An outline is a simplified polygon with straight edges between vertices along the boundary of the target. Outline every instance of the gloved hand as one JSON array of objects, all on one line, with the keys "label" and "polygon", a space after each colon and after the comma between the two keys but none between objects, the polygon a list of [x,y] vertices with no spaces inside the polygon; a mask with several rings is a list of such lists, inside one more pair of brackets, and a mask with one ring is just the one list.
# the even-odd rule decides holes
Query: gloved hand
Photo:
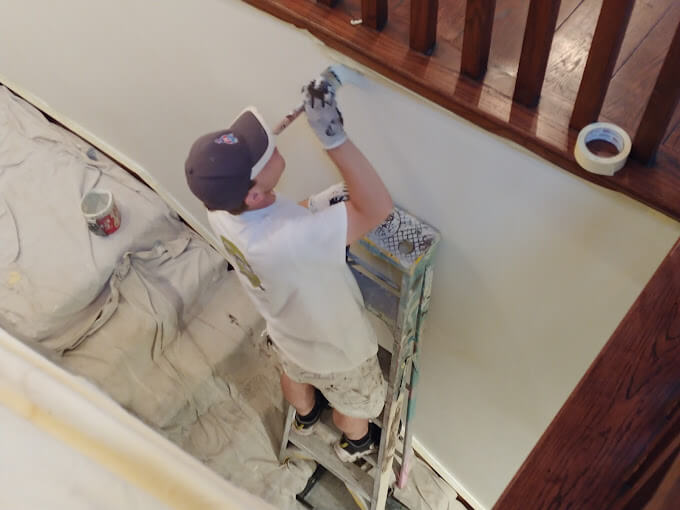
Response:
[{"label": "gloved hand", "polygon": [[347,137],[344,131],[342,114],[338,108],[335,96],[337,91],[325,77],[321,76],[302,87],[302,95],[307,118],[310,125],[326,150],[336,148],[346,141]]},{"label": "gloved hand", "polygon": [[349,200],[349,195],[347,187],[344,181],[331,186],[328,188],[308,198],[308,209],[313,212],[317,212],[340,202]]}]

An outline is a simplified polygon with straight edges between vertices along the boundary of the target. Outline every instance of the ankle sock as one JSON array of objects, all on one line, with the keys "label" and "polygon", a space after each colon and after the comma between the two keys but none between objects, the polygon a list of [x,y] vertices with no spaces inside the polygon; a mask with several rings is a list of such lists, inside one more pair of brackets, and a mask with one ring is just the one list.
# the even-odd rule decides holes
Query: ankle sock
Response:
[{"label": "ankle sock", "polygon": [[346,435],[345,438],[352,446],[356,447],[360,447],[364,446],[370,442],[371,438],[371,435],[370,426],[369,429],[365,435],[361,438],[356,440],[349,439]]},{"label": "ankle sock", "polygon": [[314,406],[310,412],[302,417],[299,413],[296,413],[298,422],[305,424],[310,424],[316,421],[319,414],[321,405],[317,399]]}]

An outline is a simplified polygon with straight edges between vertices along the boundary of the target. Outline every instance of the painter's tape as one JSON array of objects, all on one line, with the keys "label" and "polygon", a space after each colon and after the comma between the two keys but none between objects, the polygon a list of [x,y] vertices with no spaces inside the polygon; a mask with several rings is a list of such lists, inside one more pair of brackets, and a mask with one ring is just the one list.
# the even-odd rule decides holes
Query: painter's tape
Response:
[{"label": "painter's tape", "polygon": [[[585,126],[579,133],[574,150],[575,158],[581,167],[590,172],[603,175],[612,175],[624,166],[630,153],[632,144],[629,135],[621,128],[614,124],[603,122],[597,122]],[[601,140],[613,144],[617,149],[619,154],[609,157],[599,156],[591,152],[587,146],[588,143],[595,140]]]}]

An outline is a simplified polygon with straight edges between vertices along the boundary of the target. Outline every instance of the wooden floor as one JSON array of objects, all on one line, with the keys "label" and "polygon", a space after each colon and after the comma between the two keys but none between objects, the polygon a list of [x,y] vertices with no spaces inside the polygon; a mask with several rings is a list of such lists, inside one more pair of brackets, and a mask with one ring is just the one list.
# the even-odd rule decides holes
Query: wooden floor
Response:
[{"label": "wooden floor", "polygon": [[[600,119],[616,123],[634,135],[674,32],[680,21],[680,0],[637,0],[616,66],[614,75]],[[555,122],[567,125],[581,79],[601,5],[603,0],[562,0],[561,7],[545,79],[539,111]],[[485,85],[504,97],[512,97],[522,43],[529,2],[525,0],[497,0],[488,70],[484,81]],[[465,0],[439,0],[439,14],[436,46],[431,59],[457,74],[460,64],[465,8]],[[390,1],[388,22],[383,32],[385,36],[408,46],[408,35],[410,4],[408,0]],[[680,162],[680,106],[676,111],[662,148]],[[360,0],[343,0],[335,7],[355,19],[361,18]],[[503,112],[493,112],[509,119],[510,107]],[[495,101],[489,101],[489,105],[498,106]],[[484,102],[484,98],[480,98],[480,107]]]}]

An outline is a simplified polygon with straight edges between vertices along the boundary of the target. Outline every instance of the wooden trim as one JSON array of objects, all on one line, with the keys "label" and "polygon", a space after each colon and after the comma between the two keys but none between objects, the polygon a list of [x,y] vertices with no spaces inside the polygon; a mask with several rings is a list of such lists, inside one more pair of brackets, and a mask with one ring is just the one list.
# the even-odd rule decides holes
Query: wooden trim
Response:
[{"label": "wooden trim", "polygon": [[319,3],[325,5],[329,7],[334,7],[336,4],[338,0],[315,0]]},{"label": "wooden trim", "polygon": [[466,6],[461,63],[461,72],[474,79],[481,79],[486,72],[490,48],[496,0],[467,0]]},{"label": "wooden trim", "polygon": [[662,141],[680,99],[680,76],[678,76],[680,68],[680,22],[674,36],[637,131],[633,145],[632,155],[639,161],[646,164],[653,163],[659,146]]},{"label": "wooden trim", "polygon": [[436,43],[437,16],[438,14],[438,0],[411,0],[410,21],[410,35],[409,40],[411,48],[425,54],[431,54]]},{"label": "wooden trim", "polygon": [[382,30],[387,23],[388,15],[388,4],[387,0],[361,0],[362,25],[378,30]]},{"label": "wooden trim", "polygon": [[637,479],[642,481],[649,469],[677,442],[680,419],[680,379],[677,374],[680,363],[680,240],[662,263],[521,467],[494,507],[499,510],[535,508],[596,508],[619,509],[629,500]]},{"label": "wooden trim", "polygon": [[580,129],[598,119],[614,69],[633,8],[636,0],[604,0],[600,13],[577,96],[570,122],[571,127]]},{"label": "wooden trim", "polygon": [[561,0],[532,0],[529,9],[517,77],[513,96],[514,100],[528,107],[532,107],[538,104],[544,79],[553,38],[560,8]]}]

